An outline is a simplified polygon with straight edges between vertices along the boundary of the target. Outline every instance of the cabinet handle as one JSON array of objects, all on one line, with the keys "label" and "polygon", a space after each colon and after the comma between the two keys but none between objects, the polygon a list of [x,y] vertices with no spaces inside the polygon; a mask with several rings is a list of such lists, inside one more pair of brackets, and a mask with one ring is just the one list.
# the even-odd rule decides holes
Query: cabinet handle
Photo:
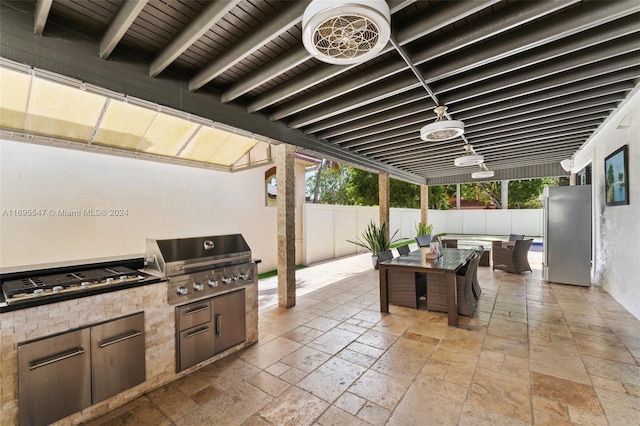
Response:
[{"label": "cabinet handle", "polygon": [[186,334],[185,337],[186,338],[190,338],[207,331],[209,328],[210,327],[206,326],[202,328]]},{"label": "cabinet handle", "polygon": [[185,312],[184,313],[185,317],[187,315],[191,315],[208,309],[210,308],[206,305],[203,305],[203,306],[195,308]]},{"label": "cabinet handle", "polygon": [[38,368],[42,367],[79,355],[84,354],[85,351],[83,347],[77,347],[68,351],[57,354],[51,357],[45,358],[31,362],[30,365],[30,370],[34,370]]},{"label": "cabinet handle", "polygon": [[220,336],[221,330],[221,314],[216,314],[215,317],[215,334],[218,336]]},{"label": "cabinet handle", "polygon": [[114,344],[142,335],[142,331],[140,331],[134,330],[133,332],[124,336],[119,337],[111,339],[112,340],[107,340],[100,342],[99,343],[99,347],[102,348],[106,347],[110,345]]}]

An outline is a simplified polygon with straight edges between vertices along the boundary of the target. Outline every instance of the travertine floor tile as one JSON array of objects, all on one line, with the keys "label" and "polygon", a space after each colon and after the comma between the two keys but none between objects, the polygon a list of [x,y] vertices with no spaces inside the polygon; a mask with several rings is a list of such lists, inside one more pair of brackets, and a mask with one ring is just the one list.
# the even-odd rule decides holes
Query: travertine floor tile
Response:
[{"label": "travertine floor tile", "polygon": [[389,420],[389,424],[396,425],[453,424],[457,424],[467,392],[467,387],[449,383],[432,377],[420,376],[409,388]]},{"label": "travertine floor tile", "polygon": [[172,421],[153,405],[147,398],[143,396],[109,413],[91,421],[84,423],[90,426],[118,426],[122,425],[143,426],[150,424],[161,426],[171,425]]},{"label": "travertine floor tile", "polygon": [[175,424],[181,426],[225,424],[226,425],[237,425],[241,424],[252,416],[256,412],[271,402],[273,398],[264,392],[246,382],[242,381],[227,389],[218,397],[190,412],[175,422]]},{"label": "travertine floor tile", "polygon": [[334,328],[314,340],[307,345],[310,347],[325,352],[332,355],[336,354],[360,336],[360,334],[345,330],[336,328]]},{"label": "travertine floor tile", "polygon": [[549,284],[541,280],[540,254],[534,254],[533,274],[510,274],[482,267],[478,273],[483,292],[473,317],[460,316],[460,328],[448,327],[446,314],[427,311],[423,298],[418,309],[390,306],[390,314],[379,313],[378,272],[370,269],[370,259],[349,277],[344,266],[318,265],[318,273],[312,274],[315,267],[305,268],[297,304],[293,309],[279,308],[266,299],[260,311],[259,343],[140,397],[88,423],[92,425],[236,425],[255,426],[306,425],[465,425],[490,426],[553,425],[590,425],[625,426],[640,424],[640,322],[629,314],[602,289]]},{"label": "travertine floor tile", "polygon": [[297,383],[297,386],[329,402],[333,402],[359,377],[366,371],[366,368],[350,362],[334,357]]},{"label": "travertine floor tile", "polygon": [[310,425],[328,408],[329,404],[326,402],[297,387],[292,387],[260,411],[259,415],[273,425],[289,425],[293,426]]},{"label": "travertine floor tile", "polygon": [[532,418],[532,413],[530,401],[530,388],[529,381],[524,379],[497,373],[483,368],[478,368],[474,376],[472,384],[469,391],[469,401],[473,405],[522,422],[530,423]]},{"label": "travertine floor tile", "polygon": [[591,384],[586,370],[583,364],[581,356],[577,353],[565,351],[561,352],[545,346],[539,346],[538,345],[530,347],[530,359],[532,371],[562,378],[580,383]]},{"label": "travertine floor tile", "polygon": [[324,352],[304,346],[298,349],[280,360],[281,363],[308,373],[315,369],[331,358],[331,356]]},{"label": "travertine floor tile", "polygon": [[349,389],[350,392],[389,410],[394,409],[396,405],[403,395],[408,387],[410,382],[396,379],[374,371],[369,370],[362,375]]}]

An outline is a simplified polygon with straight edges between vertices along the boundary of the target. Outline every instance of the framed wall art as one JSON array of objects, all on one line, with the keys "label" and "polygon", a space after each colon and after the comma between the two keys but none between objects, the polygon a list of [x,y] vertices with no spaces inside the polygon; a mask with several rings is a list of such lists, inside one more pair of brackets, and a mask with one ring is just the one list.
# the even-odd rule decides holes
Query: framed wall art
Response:
[{"label": "framed wall art", "polygon": [[628,167],[628,145],[624,145],[605,158],[604,164],[605,168],[605,201],[607,206],[624,205],[629,204],[629,190]]}]

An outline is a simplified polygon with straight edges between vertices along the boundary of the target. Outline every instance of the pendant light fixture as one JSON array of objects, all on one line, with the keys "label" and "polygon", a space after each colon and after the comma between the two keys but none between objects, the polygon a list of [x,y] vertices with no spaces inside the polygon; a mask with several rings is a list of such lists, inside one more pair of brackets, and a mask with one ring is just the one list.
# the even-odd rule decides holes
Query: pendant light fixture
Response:
[{"label": "pendant light fixture", "polygon": [[433,110],[437,114],[437,118],[435,122],[428,124],[422,127],[420,132],[420,136],[422,140],[430,142],[443,141],[453,139],[460,136],[464,133],[464,122],[457,120],[450,120],[445,117],[445,114],[447,110],[447,106],[438,106]]},{"label": "pendant light fixture", "polygon": [[317,59],[327,63],[343,65],[361,63],[373,58],[386,46],[391,34],[390,22],[391,18],[390,9],[385,0],[313,0],[307,7],[303,15],[302,24],[302,40],[307,51]]},{"label": "pendant light fixture", "polygon": [[465,144],[465,154],[457,158],[455,158],[454,162],[455,166],[461,167],[481,165],[484,161],[484,156],[475,153],[471,144]]},{"label": "pendant light fixture", "polygon": [[480,164],[480,166],[481,170],[477,172],[473,172],[471,176],[472,176],[473,179],[477,179],[490,178],[494,176],[494,171],[488,169],[484,163]]}]

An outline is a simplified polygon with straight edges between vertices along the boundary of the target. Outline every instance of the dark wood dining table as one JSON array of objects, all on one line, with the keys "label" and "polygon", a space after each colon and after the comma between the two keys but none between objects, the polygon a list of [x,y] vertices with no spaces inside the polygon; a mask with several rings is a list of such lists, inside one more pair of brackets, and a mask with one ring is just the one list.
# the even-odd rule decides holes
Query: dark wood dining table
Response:
[{"label": "dark wood dining table", "polygon": [[413,251],[406,255],[399,256],[387,261],[380,262],[379,266],[380,306],[380,311],[385,313],[389,312],[388,292],[389,286],[394,284],[388,282],[388,270],[398,270],[425,273],[427,274],[427,287],[429,284],[429,275],[436,274],[444,274],[447,285],[447,297],[448,325],[453,326],[458,326],[457,298],[456,271],[463,267],[476,252],[472,249],[466,249],[446,248],[442,249],[442,257],[435,259],[426,259],[429,250],[428,246]]}]

